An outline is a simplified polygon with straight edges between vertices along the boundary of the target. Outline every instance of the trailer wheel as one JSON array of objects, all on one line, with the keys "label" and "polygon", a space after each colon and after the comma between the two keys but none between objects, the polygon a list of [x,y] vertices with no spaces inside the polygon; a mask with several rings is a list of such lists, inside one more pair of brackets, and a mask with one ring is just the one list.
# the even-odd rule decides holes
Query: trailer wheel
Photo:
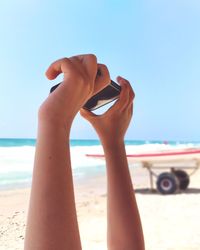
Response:
[{"label": "trailer wheel", "polygon": [[173,173],[165,172],[160,174],[157,179],[157,189],[160,193],[165,194],[171,194],[175,193],[179,185],[179,181],[178,179]]},{"label": "trailer wheel", "polygon": [[186,190],[188,186],[190,181],[189,176],[185,171],[181,170],[174,170],[173,172],[178,179],[179,181],[179,188],[182,190]]}]

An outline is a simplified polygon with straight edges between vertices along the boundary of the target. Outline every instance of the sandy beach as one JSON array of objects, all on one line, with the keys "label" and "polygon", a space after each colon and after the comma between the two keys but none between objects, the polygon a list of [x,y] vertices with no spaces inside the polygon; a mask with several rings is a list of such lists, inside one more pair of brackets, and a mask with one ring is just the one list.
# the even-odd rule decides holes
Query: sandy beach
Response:
[{"label": "sandy beach", "polygon": [[[148,250],[200,250],[200,231],[199,227],[200,215],[200,171],[191,177],[191,182],[189,187],[186,191],[172,195],[163,196],[155,192],[151,193],[149,190],[149,182],[147,170],[138,167],[136,168],[131,168],[131,173],[134,185],[142,222],[144,232],[146,248]],[[75,181],[75,186],[77,210],[83,249],[86,250],[102,250],[107,249],[106,244],[106,178],[103,174],[91,177],[87,181]],[[19,250],[23,249],[25,226],[30,192],[30,188],[27,188],[0,192],[0,250]]]}]

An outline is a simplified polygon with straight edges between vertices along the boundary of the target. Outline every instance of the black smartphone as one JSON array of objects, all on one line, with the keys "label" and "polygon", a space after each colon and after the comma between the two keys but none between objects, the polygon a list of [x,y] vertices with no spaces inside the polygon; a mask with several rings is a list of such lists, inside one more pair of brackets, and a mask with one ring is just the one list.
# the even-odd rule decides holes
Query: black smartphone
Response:
[{"label": "black smartphone", "polygon": [[83,108],[91,111],[95,110],[117,99],[118,99],[120,94],[121,88],[118,84],[111,80],[110,84],[108,85],[103,89],[99,92],[93,96],[84,104]]},{"label": "black smartphone", "polygon": [[[121,87],[118,84],[111,80],[110,84],[108,85],[103,89],[99,92],[93,96],[84,104],[83,108],[91,111],[95,110],[117,99],[118,99],[121,91]],[[60,83],[51,88],[50,93],[54,91],[60,84]]]}]

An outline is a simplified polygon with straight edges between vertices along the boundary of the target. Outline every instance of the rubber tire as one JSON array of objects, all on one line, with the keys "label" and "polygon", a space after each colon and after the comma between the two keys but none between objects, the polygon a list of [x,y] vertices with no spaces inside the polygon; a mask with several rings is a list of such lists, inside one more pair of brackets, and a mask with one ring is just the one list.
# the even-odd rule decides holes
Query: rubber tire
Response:
[{"label": "rubber tire", "polygon": [[162,173],[158,176],[156,184],[157,186],[157,190],[162,194],[171,194],[175,193],[179,186],[179,181],[175,174],[167,172],[163,172],[165,173]]},{"label": "rubber tire", "polygon": [[174,170],[173,172],[178,179],[179,181],[179,188],[182,190],[186,190],[189,185],[190,181],[189,175],[187,174],[188,173],[182,170]]}]

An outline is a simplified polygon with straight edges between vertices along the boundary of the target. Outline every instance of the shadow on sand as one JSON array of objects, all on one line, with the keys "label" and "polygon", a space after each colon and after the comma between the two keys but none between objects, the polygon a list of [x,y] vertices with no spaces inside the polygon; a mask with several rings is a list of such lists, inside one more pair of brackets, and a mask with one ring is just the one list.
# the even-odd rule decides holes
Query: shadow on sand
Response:
[{"label": "shadow on sand", "polygon": [[[142,188],[140,189],[135,189],[135,193],[137,193],[147,195],[162,195],[155,189],[151,190],[150,188]],[[200,188],[189,188],[185,190],[179,190],[175,193],[173,193],[177,195],[182,194],[200,194]]]}]

